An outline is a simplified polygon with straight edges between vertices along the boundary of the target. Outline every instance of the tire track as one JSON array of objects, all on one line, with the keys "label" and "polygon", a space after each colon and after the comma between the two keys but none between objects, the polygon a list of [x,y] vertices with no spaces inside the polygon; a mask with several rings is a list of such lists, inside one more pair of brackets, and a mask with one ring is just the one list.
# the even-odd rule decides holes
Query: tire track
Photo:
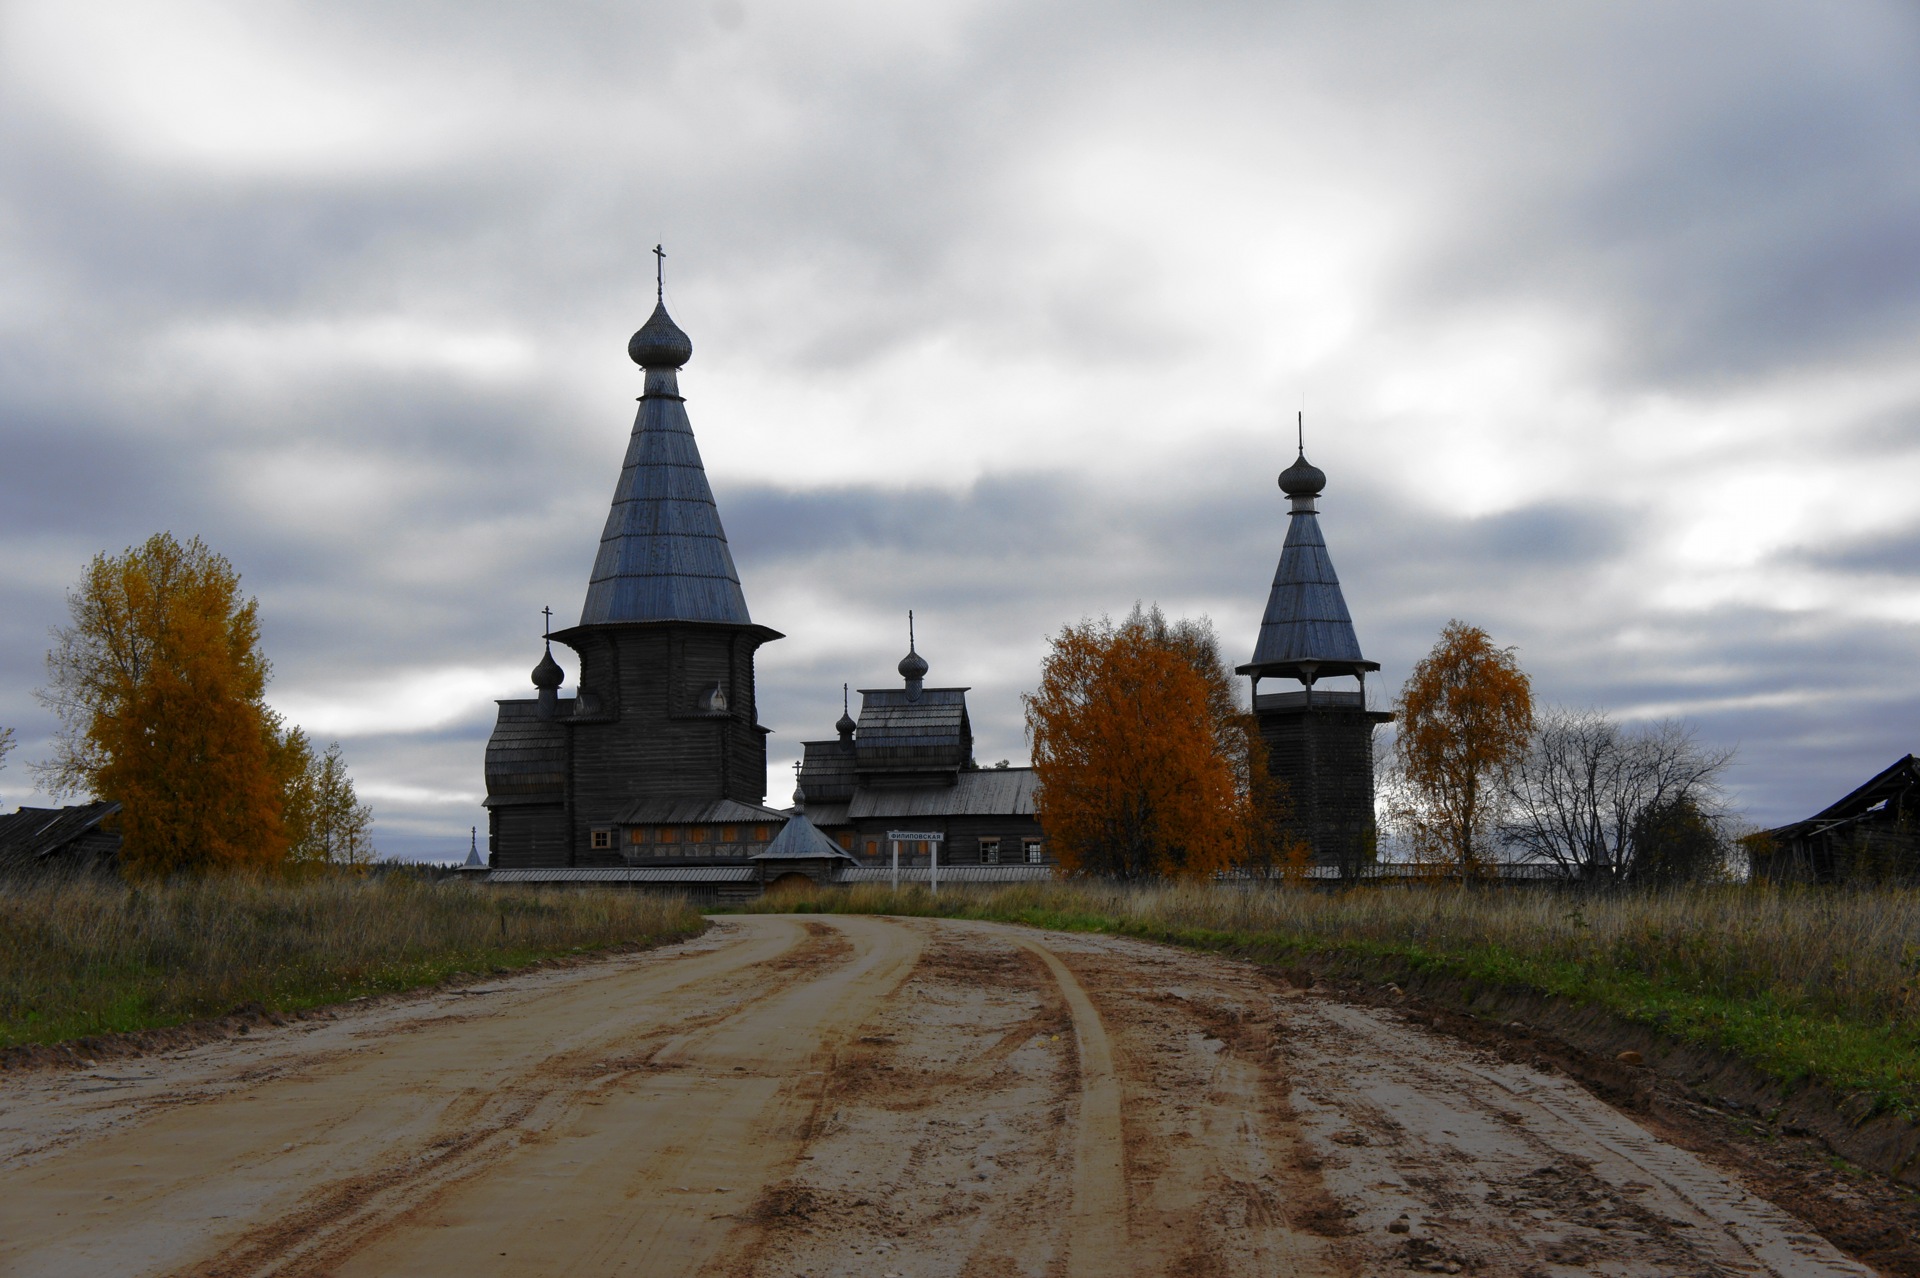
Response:
[{"label": "tire track", "polygon": [[[656,1029],[628,1048],[628,1057],[609,1071],[611,1046],[627,1029],[623,1027],[535,1062],[474,1105],[454,1105],[438,1128],[405,1147],[388,1150],[374,1170],[354,1172],[310,1190],[290,1209],[225,1245],[217,1256],[192,1263],[182,1273],[218,1278],[252,1275],[292,1278],[331,1270],[368,1241],[432,1205],[466,1181],[508,1162],[526,1145],[539,1143],[581,1104],[624,1077],[650,1067],[661,1055],[744,1016],[852,952],[833,930],[816,925],[789,938],[797,942],[782,952],[729,969],[722,976],[758,973],[766,983],[733,1005],[690,1015],[691,1025],[671,1031]],[[418,1024],[403,1032],[422,1032]]]},{"label": "tire track", "polygon": [[[489,1013],[456,1019],[436,1016],[445,996],[342,1013],[332,1025],[210,1046],[150,1064],[150,1071],[196,1103],[158,1106],[151,1085],[136,1097],[76,1099],[35,1079],[9,1099],[8,1125],[23,1137],[47,1128],[64,1133],[62,1146],[9,1173],[0,1205],[0,1271],[17,1274],[204,1272],[215,1265],[265,1273],[308,1253],[302,1237],[352,1232],[353,1224],[408,1196],[405,1186],[450,1184],[566,1107],[550,1104],[556,1076],[577,1075],[639,1024],[656,1040],[669,1035],[648,1013],[670,1012],[703,990],[756,975],[741,1000],[785,982],[777,969],[760,967],[808,941],[799,926],[782,924],[733,931],[719,946],[698,942],[595,968],[543,973],[503,983],[488,998]],[[528,1018],[545,1018],[544,1033],[528,1031]],[[380,1025],[390,1034],[361,1037]]]},{"label": "tire track", "polygon": [[923,943],[920,934],[887,921],[849,917],[814,923],[851,942],[854,957],[803,979],[714,1026],[672,1036],[641,1069],[601,1078],[594,1098],[480,1176],[416,1207],[382,1234],[365,1237],[329,1271],[346,1275],[406,1272],[640,1274],[701,1272],[726,1265],[725,1254],[742,1242],[738,1218],[760,1186],[790,1171],[806,1139],[835,1054],[850,1031],[908,975]]},{"label": "tire track", "polygon": [[1022,936],[1017,943],[1040,958],[1052,976],[1072,1019],[1080,1081],[1079,1112],[1075,1138],[1072,1205],[1068,1215],[1066,1272],[1069,1278],[1105,1278],[1130,1271],[1128,1196],[1120,1082],[1114,1068],[1113,1048],[1097,1010],[1080,982],[1055,953],[1038,942]]}]

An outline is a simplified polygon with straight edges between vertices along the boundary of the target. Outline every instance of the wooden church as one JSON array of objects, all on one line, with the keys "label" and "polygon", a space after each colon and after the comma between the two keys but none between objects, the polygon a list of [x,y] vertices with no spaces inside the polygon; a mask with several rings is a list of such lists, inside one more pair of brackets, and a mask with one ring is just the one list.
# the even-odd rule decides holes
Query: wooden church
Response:
[{"label": "wooden church", "polygon": [[[628,354],[644,373],[644,389],[577,625],[552,632],[532,678],[535,696],[501,701],[484,759],[492,881],[647,883],[722,897],[755,895],[778,881],[851,882],[896,876],[924,881],[940,867],[947,881],[1006,881],[1049,876],[1054,864],[1038,815],[1032,769],[977,766],[964,687],[927,687],[929,667],[911,638],[897,687],[861,689],[858,719],[845,702],[834,738],[805,742],[793,809],[765,804],[766,734],[756,714],[755,654],[782,635],[751,618],[678,384],[692,342],[667,314],[662,290],[650,318],[629,341]],[[1326,482],[1302,451],[1279,481],[1291,504],[1288,531],[1252,661],[1237,669],[1252,680],[1252,704],[1268,752],[1277,821],[1323,865],[1347,873],[1373,857],[1372,733],[1387,715],[1366,708],[1364,676],[1379,667],[1362,654],[1317,522],[1315,501]],[[555,640],[578,655],[576,694],[562,699]],[[1262,693],[1262,679],[1296,680],[1299,691]],[[1354,690],[1320,686],[1343,678],[1358,681]]]},{"label": "wooden church", "polygon": [[[810,747],[792,811],[765,805],[766,735],[756,713],[755,653],[782,634],[752,621],[679,388],[679,372],[691,359],[691,341],[666,312],[663,295],[627,350],[645,374],[644,390],[577,626],[553,631],[531,677],[535,696],[501,701],[484,759],[492,881],[650,883],[724,897],[752,895],[779,880],[846,881],[894,857],[885,835],[903,829],[952,839],[952,852],[993,878],[1047,873],[1028,769],[976,769],[963,688],[924,688],[925,660],[912,651],[901,665],[902,689],[864,691],[859,723],[845,719],[833,751]],[[926,877],[935,840],[921,838],[905,849],[907,878]],[[578,654],[577,692],[559,697],[564,674],[551,649],[556,641]],[[803,806],[806,788],[814,789],[824,834]]]}]

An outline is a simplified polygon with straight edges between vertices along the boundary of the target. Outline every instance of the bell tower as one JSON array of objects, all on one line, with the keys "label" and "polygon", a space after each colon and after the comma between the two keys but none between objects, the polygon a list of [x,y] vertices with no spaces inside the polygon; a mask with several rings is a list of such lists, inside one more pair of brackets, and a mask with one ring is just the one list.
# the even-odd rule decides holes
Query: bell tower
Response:
[{"label": "bell tower", "polygon": [[[1252,659],[1236,671],[1250,677],[1253,710],[1268,756],[1271,814],[1276,828],[1290,839],[1306,843],[1314,865],[1337,867],[1344,876],[1372,860],[1375,847],[1373,736],[1376,725],[1392,720],[1391,714],[1367,709],[1364,677],[1381,667],[1363,656],[1318,523],[1316,501],[1326,485],[1326,474],[1306,460],[1302,438],[1296,461],[1279,475],[1279,486],[1289,500],[1289,526]],[[1262,679],[1287,679],[1300,685],[1296,691],[1261,692]],[[1350,680],[1354,688],[1320,688],[1324,680]]]}]

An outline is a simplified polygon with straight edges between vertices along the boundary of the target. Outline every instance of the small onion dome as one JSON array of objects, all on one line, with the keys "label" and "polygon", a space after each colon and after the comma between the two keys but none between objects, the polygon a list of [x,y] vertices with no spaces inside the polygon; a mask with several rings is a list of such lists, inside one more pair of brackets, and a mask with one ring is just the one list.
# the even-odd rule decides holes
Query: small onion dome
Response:
[{"label": "small onion dome", "polygon": [[849,737],[855,732],[857,725],[854,719],[844,710],[835,725],[837,733],[843,738]]},{"label": "small onion dome", "polygon": [[649,320],[629,339],[629,354],[633,361],[644,368],[678,369],[690,361],[692,350],[690,339],[672,320],[666,311],[663,302],[658,302]]},{"label": "small onion dome", "polygon": [[532,672],[532,682],[537,689],[557,689],[563,681],[564,675],[562,669],[554,659],[549,648]]},{"label": "small onion dome", "polygon": [[929,668],[927,661],[915,651],[911,651],[899,662],[897,669],[901,676],[908,680],[918,680],[924,678]]},{"label": "small onion dome", "polygon": [[1280,489],[1290,497],[1315,497],[1325,488],[1326,478],[1324,472],[1307,461],[1302,453],[1295,462],[1280,474],[1278,481]]},{"label": "small onion dome", "polygon": [[796,813],[804,812],[806,803],[806,796],[803,786],[797,782],[792,797],[792,810]]}]

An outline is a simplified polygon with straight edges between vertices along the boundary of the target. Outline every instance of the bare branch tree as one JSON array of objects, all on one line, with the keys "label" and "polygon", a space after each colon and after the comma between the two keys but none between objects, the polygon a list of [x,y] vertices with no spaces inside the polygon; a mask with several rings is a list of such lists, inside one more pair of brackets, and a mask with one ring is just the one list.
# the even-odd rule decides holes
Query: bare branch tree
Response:
[{"label": "bare branch tree", "polygon": [[1570,877],[1623,882],[1654,876],[1661,849],[1653,845],[1680,830],[1712,826],[1723,810],[1719,779],[1734,753],[1702,749],[1688,726],[1670,719],[1635,730],[1623,729],[1600,710],[1555,709],[1541,716],[1526,758],[1511,776],[1501,834],[1508,843],[1528,854],[1561,867]]}]

